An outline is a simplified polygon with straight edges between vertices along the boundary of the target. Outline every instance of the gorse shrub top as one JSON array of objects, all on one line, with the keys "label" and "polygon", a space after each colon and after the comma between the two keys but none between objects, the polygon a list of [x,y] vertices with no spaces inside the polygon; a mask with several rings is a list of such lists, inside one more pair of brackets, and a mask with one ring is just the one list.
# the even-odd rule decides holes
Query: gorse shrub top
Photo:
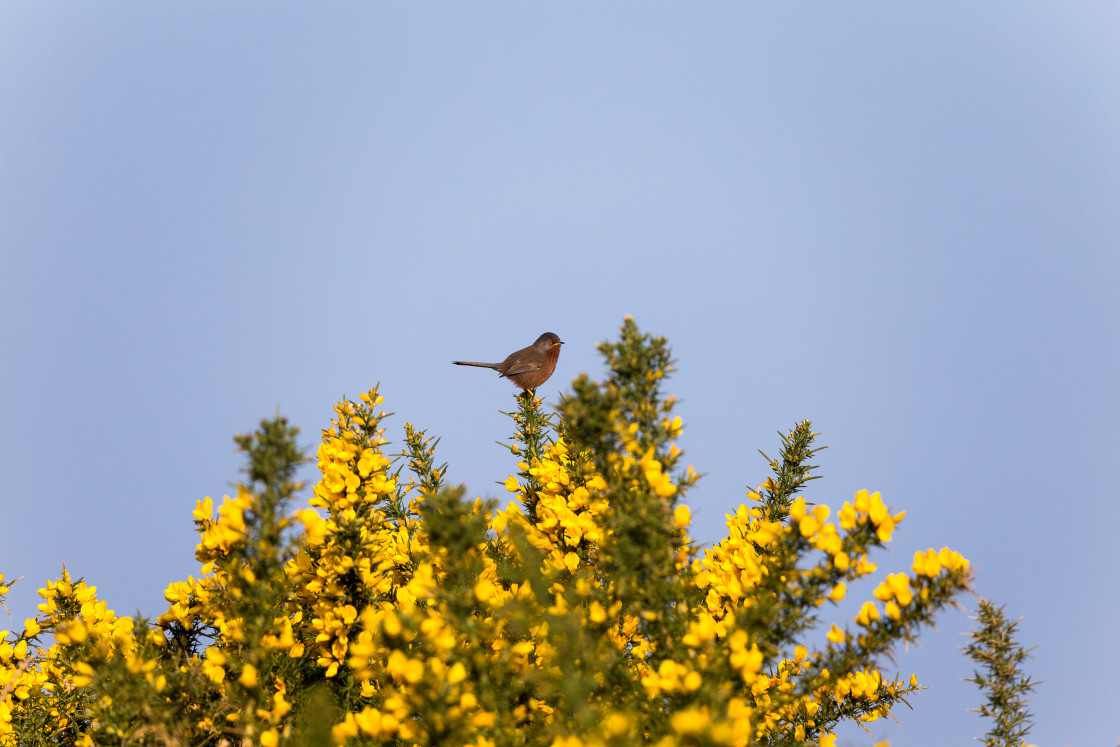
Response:
[{"label": "gorse shrub top", "polygon": [[86,583],[66,574],[44,586],[38,614],[0,642],[0,745],[261,745],[364,744],[439,745],[722,745],[833,744],[838,723],[875,721],[919,688],[917,677],[897,682],[880,671],[878,661],[900,642],[909,641],[969,584],[968,562],[950,549],[916,551],[911,573],[886,575],[853,619],[839,619],[835,606],[855,579],[876,574],[873,552],[888,543],[905,514],[888,508],[879,494],[861,491],[834,512],[804,492],[813,475],[814,435],[807,420],[784,436],[768,477],[727,518],[727,538],[703,550],[689,537],[690,513],[684,498],[697,477],[674,442],[683,427],[661,387],[673,366],[665,339],[645,335],[627,318],[618,341],[599,345],[610,373],[602,383],[580,376],[552,415],[530,392],[518,398],[511,449],[517,468],[504,484],[513,501],[466,500],[435,456],[436,440],[406,423],[400,454],[388,452],[378,389],[339,403],[316,451],[319,479],[298,509],[296,430],[281,417],[236,440],[246,456],[245,480],[233,497],[198,502],[200,577],[172,583],[165,592],[170,607],[153,622],[116,616]]}]

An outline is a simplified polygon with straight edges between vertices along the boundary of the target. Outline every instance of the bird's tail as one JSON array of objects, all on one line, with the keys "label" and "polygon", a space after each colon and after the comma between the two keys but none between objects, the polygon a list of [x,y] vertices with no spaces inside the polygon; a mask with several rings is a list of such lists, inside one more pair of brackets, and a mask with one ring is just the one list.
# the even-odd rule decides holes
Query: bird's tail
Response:
[{"label": "bird's tail", "polygon": [[488,368],[497,370],[501,364],[495,363],[460,361],[452,361],[453,364],[458,365],[472,366]]}]

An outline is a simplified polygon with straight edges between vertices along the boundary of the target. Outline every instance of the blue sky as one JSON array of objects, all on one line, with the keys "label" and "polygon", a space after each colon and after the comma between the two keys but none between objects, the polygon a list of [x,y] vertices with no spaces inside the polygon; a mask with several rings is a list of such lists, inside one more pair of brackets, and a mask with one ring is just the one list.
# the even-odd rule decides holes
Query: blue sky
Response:
[{"label": "blue sky", "polygon": [[[861,487],[881,491],[890,507],[908,512],[881,570],[905,570],[914,550],[949,545],[974,561],[977,592],[1006,604],[1032,654],[1038,745],[1114,745],[1120,733],[1112,692],[1117,655],[1117,493],[1120,237],[1120,6],[1113,2],[814,5],[731,3],[406,4],[81,4],[9,2],[0,7],[0,463],[4,476],[0,572],[25,578],[8,599],[17,621],[34,611],[34,589],[66,567],[89,580],[119,614],[160,613],[164,586],[197,571],[191,511],[199,498],[227,494],[240,466],[230,438],[280,409],[313,446],[337,399],[381,382],[397,443],[409,421],[441,437],[439,455],[474,495],[496,496],[514,464],[493,442],[507,437],[513,389],[487,372],[450,366],[451,359],[496,360],[551,330],[567,341],[555,376],[539,391],[553,402],[577,373],[603,374],[594,343],[614,337],[624,314],[671,341],[679,367],[665,389],[681,398],[686,458],[707,476],[690,495],[698,540],[718,541],[724,518],[766,474],[758,450],[777,452],[777,433],[808,417],[829,445],[808,499],[838,507]],[[958,653],[972,622],[958,610],[895,659],[903,676],[915,671],[931,688],[874,733],[899,745],[962,744],[983,733],[968,664]],[[840,741],[871,743],[855,731]]]}]

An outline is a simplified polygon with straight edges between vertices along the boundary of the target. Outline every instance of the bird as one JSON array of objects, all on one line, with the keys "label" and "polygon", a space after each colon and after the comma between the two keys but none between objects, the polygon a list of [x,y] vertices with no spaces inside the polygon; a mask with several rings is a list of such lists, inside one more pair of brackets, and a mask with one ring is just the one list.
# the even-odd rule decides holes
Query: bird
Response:
[{"label": "bird", "polygon": [[548,379],[555,369],[560,351],[560,347],[563,343],[557,335],[551,332],[541,334],[533,344],[509,355],[504,361],[497,363],[462,361],[451,361],[456,365],[474,366],[493,369],[525,391],[534,390]]}]

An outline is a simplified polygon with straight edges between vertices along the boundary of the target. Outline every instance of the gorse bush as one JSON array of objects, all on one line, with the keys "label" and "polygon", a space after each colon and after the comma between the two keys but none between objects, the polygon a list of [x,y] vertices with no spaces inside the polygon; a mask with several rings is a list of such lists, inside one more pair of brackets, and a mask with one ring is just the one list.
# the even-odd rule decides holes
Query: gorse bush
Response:
[{"label": "gorse bush", "polygon": [[296,509],[297,431],[279,417],[236,441],[247,459],[244,482],[217,506],[208,497],[197,506],[199,577],[173,583],[165,591],[170,608],[153,621],[116,616],[86,583],[64,574],[40,590],[39,614],[0,643],[0,745],[316,745],[320,744],[485,745],[832,745],[838,724],[881,719],[920,687],[916,677],[896,682],[878,664],[898,643],[910,641],[969,585],[968,561],[948,549],[915,552],[911,573],[887,575],[852,620],[834,619],[849,583],[877,573],[872,554],[887,544],[904,513],[889,509],[878,493],[860,491],[834,514],[804,497],[817,447],[809,422],[798,423],[783,439],[769,475],[727,519],[727,538],[703,550],[689,537],[690,513],[683,499],[697,478],[674,442],[682,427],[661,387],[673,365],[665,339],[643,335],[628,318],[617,342],[599,345],[610,373],[603,383],[581,376],[551,415],[530,392],[518,397],[511,451],[518,465],[505,484],[514,501],[466,500],[435,456],[436,440],[406,423],[400,454],[388,453],[378,390],[340,402],[316,452],[319,477],[305,506]]}]

